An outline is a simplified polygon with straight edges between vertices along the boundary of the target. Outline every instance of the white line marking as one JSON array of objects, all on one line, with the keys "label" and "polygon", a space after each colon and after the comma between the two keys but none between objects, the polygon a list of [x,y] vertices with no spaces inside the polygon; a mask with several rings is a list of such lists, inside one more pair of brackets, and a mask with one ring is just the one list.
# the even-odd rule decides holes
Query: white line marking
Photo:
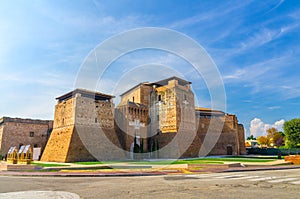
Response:
[{"label": "white line marking", "polygon": [[229,178],[229,180],[237,180],[246,179],[257,178],[261,176],[245,176],[243,177]]},{"label": "white line marking", "polygon": [[247,176],[245,175],[230,175],[228,176],[224,176],[216,177],[214,178],[221,179],[226,179],[237,178]]},{"label": "white line marking", "polygon": [[251,179],[248,181],[259,181],[268,180],[275,179],[278,177],[263,177],[261,178]]},{"label": "white line marking", "polygon": [[298,180],[298,178],[282,178],[284,179],[280,179],[268,181],[268,182],[273,183],[284,182],[289,181]]},{"label": "white line marking", "polygon": [[288,183],[295,184],[297,184],[295,185],[300,184],[300,181],[293,181],[295,182],[290,182]]}]

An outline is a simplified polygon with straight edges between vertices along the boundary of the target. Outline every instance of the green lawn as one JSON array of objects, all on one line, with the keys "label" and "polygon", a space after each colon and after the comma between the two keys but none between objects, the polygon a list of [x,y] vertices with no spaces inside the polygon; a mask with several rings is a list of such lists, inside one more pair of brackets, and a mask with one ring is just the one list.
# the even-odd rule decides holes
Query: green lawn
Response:
[{"label": "green lawn", "polygon": [[74,164],[85,165],[92,165],[103,164],[103,162],[74,162]]},{"label": "green lawn", "polygon": [[224,164],[224,162],[270,162],[275,160],[269,159],[261,159],[243,158],[200,158],[198,159],[184,160],[166,161],[141,161],[131,162],[134,164],[155,164],[159,165],[168,164]]},{"label": "green lawn", "polygon": [[66,166],[70,166],[65,164],[50,163],[44,163],[32,162],[31,165],[35,165],[43,167],[55,167]]},{"label": "green lawn", "polygon": [[[85,165],[109,164],[120,163],[125,162],[123,163],[140,164],[150,164],[154,165],[175,164],[224,164],[224,162],[257,162],[257,163],[264,162],[269,162],[273,161],[277,159],[274,155],[274,157],[250,157],[236,156],[232,156],[230,157],[215,158],[213,157],[206,158],[188,159],[182,159],[171,161],[173,160],[160,160],[154,161],[140,160],[123,160],[117,161],[87,162],[74,162],[74,164]],[[32,164],[44,167],[67,166],[69,165],[63,164],[62,164],[40,163],[36,162],[37,163],[32,163]]]},{"label": "green lawn", "polygon": [[264,159],[252,158],[237,157],[233,158],[204,158],[189,160],[177,160],[177,162],[183,162],[191,164],[196,163],[196,164],[208,161],[223,162],[270,162],[275,160],[273,159]]}]

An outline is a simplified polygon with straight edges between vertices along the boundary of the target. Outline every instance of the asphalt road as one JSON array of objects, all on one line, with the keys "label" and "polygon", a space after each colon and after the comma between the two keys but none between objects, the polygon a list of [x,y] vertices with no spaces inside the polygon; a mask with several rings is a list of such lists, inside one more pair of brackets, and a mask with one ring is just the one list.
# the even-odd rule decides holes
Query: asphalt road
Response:
[{"label": "asphalt road", "polygon": [[190,175],[176,175],[158,176],[136,177],[28,177],[6,176],[0,176],[0,198],[82,198],[176,198],[249,198],[299,198],[300,188],[300,169],[291,169],[289,170],[263,171],[219,173]]}]

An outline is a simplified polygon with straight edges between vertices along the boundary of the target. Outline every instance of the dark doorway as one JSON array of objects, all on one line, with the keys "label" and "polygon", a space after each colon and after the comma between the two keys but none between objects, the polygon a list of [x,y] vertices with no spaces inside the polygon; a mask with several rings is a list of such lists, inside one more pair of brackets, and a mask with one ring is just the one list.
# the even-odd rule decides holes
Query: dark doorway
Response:
[{"label": "dark doorway", "polygon": [[227,146],[227,155],[232,155],[233,153],[233,151],[232,146]]}]

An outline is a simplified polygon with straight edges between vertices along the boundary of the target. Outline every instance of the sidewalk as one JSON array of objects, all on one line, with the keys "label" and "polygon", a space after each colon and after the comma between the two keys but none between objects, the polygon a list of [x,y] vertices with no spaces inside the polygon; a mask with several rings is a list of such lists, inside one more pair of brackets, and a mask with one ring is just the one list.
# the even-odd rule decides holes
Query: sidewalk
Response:
[{"label": "sidewalk", "polygon": [[5,171],[0,171],[0,175],[11,176],[25,176],[70,177],[102,177],[125,176],[148,176],[188,174],[216,173],[223,172],[238,172],[249,171],[268,170],[291,169],[299,169],[300,165],[280,165],[287,163],[279,159],[278,161],[259,163],[238,163],[216,164],[201,164],[195,165],[182,164],[160,165],[151,164],[147,165],[139,165],[128,163],[103,164],[89,165],[83,165],[68,163],[64,166],[58,167],[46,167],[41,170],[26,170],[26,166],[32,166],[30,165],[18,165],[18,167],[24,166],[25,170]]}]

